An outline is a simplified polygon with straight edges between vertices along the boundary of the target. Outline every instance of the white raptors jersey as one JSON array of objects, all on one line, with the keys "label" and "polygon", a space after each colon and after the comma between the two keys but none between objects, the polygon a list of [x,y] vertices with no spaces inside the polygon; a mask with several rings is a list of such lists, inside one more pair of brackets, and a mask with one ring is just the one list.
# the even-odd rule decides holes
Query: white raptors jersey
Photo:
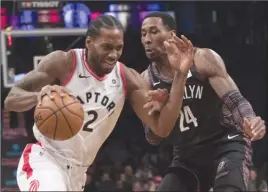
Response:
[{"label": "white raptors jersey", "polygon": [[63,85],[71,91],[83,105],[84,113],[84,123],[78,134],[70,139],[65,141],[55,141],[43,136],[35,125],[33,129],[35,136],[41,143],[43,147],[58,159],[62,160],[66,160],[72,163],[84,166],[91,165],[99,149],[104,142],[113,130],[118,119],[124,104],[126,91],[125,88],[125,81],[123,73],[123,65],[118,61],[112,72],[101,78],[98,77],[90,68],[85,59],[85,49],[74,49],[72,51],[74,55],[74,61],[73,70],[66,82]]}]

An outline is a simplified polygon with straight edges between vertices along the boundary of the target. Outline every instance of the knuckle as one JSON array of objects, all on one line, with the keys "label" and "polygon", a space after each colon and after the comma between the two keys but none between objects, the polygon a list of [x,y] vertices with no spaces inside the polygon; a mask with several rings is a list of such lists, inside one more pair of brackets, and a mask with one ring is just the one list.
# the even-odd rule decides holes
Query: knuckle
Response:
[{"label": "knuckle", "polygon": [[48,87],[48,85],[47,85],[43,87],[42,87],[41,91],[43,91],[47,89]]},{"label": "knuckle", "polygon": [[61,87],[57,85],[58,86],[54,86],[54,89],[58,91],[60,91],[62,88]]},{"label": "knuckle", "polygon": [[54,88],[53,89],[56,91],[61,91],[61,87],[57,85],[56,85],[52,87]]},{"label": "knuckle", "polygon": [[49,85],[46,87],[46,91],[50,91],[54,90],[54,87]]}]

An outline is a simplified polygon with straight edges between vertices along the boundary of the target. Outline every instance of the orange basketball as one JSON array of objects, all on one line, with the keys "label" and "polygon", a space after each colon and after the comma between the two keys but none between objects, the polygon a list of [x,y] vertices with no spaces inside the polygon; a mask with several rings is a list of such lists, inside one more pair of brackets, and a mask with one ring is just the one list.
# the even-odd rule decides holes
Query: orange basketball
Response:
[{"label": "orange basketball", "polygon": [[45,136],[51,139],[61,141],[69,139],[77,134],[81,128],[83,124],[84,118],[84,111],[80,102],[76,100],[72,97],[66,94],[63,98],[57,92],[52,92],[54,99],[51,100],[47,95],[42,98],[42,105],[37,105],[35,109],[34,117],[36,125],[41,133]]}]

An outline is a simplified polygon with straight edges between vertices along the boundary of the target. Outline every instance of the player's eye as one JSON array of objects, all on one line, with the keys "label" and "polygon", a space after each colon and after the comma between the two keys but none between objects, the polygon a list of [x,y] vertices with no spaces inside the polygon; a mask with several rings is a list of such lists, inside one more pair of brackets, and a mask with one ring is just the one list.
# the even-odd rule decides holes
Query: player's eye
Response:
[{"label": "player's eye", "polygon": [[146,32],[142,32],[141,35],[142,37],[146,36]]},{"label": "player's eye", "polygon": [[123,45],[119,45],[121,46],[117,46],[116,49],[117,51],[121,51],[123,49]]},{"label": "player's eye", "polygon": [[109,51],[113,49],[113,46],[109,44],[106,44],[102,45],[102,46],[105,51]]},{"label": "player's eye", "polygon": [[151,33],[154,34],[158,33],[158,30],[157,29],[153,29],[152,28]]}]

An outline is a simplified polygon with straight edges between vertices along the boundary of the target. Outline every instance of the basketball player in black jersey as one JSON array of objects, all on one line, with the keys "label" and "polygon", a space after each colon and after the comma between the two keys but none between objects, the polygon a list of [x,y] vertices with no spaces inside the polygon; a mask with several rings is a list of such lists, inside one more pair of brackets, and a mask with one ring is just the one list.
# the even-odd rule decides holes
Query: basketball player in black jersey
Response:
[{"label": "basketball player in black jersey", "polygon": [[[208,49],[195,48],[194,59],[194,64],[188,74],[183,99],[183,104],[180,115],[174,129],[165,140],[170,141],[173,145],[173,160],[158,190],[159,191],[208,191],[212,186],[214,191],[221,192],[245,191],[247,189],[248,177],[248,168],[251,163],[251,157],[252,151],[251,144],[251,140],[261,139],[265,133],[265,127],[264,122],[261,118],[256,116],[249,102],[242,96],[233,80],[227,73],[223,60],[215,51]],[[143,72],[143,77],[153,89],[164,88],[168,90],[170,89],[174,72],[169,66],[169,60],[162,42],[170,37],[175,32],[176,24],[175,20],[168,14],[159,12],[154,12],[147,15],[142,23],[141,34],[141,39],[147,55],[151,62],[147,70]],[[162,139],[157,136],[148,128],[146,128],[146,137],[149,143],[155,145],[159,144]],[[149,103],[146,107],[151,107]]]}]

